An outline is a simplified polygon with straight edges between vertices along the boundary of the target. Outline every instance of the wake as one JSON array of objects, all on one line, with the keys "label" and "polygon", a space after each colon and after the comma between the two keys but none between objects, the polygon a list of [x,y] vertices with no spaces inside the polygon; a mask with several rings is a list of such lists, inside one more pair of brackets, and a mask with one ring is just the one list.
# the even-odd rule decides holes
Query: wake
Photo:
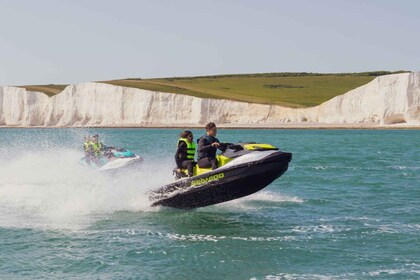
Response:
[{"label": "wake", "polygon": [[158,170],[171,170],[171,165],[168,161],[166,169],[165,163],[149,161],[136,169],[119,174],[108,174],[104,172],[97,172],[79,164],[79,160],[83,155],[79,151],[68,149],[49,149],[48,151],[28,152],[23,152],[9,159],[2,157],[0,161],[0,227],[27,227],[78,228],[88,226],[99,217],[119,211],[155,211],[150,206],[150,202],[146,194],[149,190],[169,182],[172,178],[170,171],[165,174],[159,174]]}]

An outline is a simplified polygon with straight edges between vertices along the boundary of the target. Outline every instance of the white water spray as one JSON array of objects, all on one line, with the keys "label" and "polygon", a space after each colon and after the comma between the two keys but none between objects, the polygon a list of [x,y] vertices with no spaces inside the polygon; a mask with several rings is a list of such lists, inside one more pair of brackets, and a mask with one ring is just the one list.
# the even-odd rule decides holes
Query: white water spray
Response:
[{"label": "white water spray", "polygon": [[51,149],[47,151],[29,152],[22,152],[18,155],[7,160],[3,157],[0,163],[0,226],[13,227],[42,227],[65,228],[84,227],[90,224],[97,217],[110,214],[116,211],[151,211],[150,202],[146,194],[147,191],[166,183],[171,180],[171,173],[159,174],[158,170],[165,170],[161,164],[150,162],[141,166],[137,169],[126,172],[120,175],[97,172],[80,165],[79,161],[82,156],[80,152],[73,150]]}]

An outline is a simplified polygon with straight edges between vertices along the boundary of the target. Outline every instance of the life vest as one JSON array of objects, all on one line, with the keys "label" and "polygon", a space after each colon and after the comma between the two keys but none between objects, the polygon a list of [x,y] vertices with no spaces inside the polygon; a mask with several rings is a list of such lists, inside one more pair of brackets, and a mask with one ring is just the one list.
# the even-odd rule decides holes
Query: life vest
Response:
[{"label": "life vest", "polygon": [[83,147],[85,152],[88,153],[90,150],[91,142],[84,142]]},{"label": "life vest", "polygon": [[[213,147],[203,152],[198,151],[198,160],[208,157],[211,158],[215,158],[216,156],[217,148]],[[199,138],[197,142],[198,142],[203,138],[205,138],[204,145],[206,146],[210,145],[215,142],[220,143],[220,142],[217,138],[210,136],[206,134]],[[200,147],[199,148],[200,150]]]},{"label": "life vest", "polygon": [[95,142],[91,142],[91,147],[92,145],[94,155],[98,157],[101,155],[101,150],[102,146],[100,142],[96,143]]},{"label": "life vest", "polygon": [[196,145],[193,141],[192,143],[187,140],[189,139],[184,138],[180,138],[178,141],[177,147],[182,142],[186,143],[187,147],[187,153],[186,158],[189,160],[194,160],[195,155],[196,151]]}]

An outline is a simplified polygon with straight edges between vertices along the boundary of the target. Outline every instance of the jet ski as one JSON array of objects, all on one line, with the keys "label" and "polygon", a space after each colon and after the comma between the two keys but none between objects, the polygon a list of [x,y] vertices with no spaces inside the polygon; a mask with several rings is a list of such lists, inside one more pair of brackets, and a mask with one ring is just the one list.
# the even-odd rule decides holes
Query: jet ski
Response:
[{"label": "jet ski", "polygon": [[140,156],[136,154],[129,150],[123,149],[118,149],[113,147],[111,148],[107,148],[104,152],[103,150],[100,157],[94,160],[85,157],[81,159],[81,164],[86,166],[95,167],[99,171],[103,171],[118,170],[129,167],[132,167],[142,162],[144,160]]},{"label": "jet ski", "polygon": [[186,177],[186,170],[182,171],[184,175],[177,174],[176,177],[184,177],[172,183],[164,186],[156,190],[149,192],[149,198],[152,202],[152,206],[164,206],[183,209],[189,209],[203,207],[228,201],[243,197],[254,193],[266,187],[287,171],[289,163],[292,158],[292,154],[280,151],[278,148],[269,144],[245,143],[239,143],[237,144],[227,144],[227,149],[217,157],[219,168],[213,170],[206,168],[200,168],[194,165],[194,176],[190,177]]}]

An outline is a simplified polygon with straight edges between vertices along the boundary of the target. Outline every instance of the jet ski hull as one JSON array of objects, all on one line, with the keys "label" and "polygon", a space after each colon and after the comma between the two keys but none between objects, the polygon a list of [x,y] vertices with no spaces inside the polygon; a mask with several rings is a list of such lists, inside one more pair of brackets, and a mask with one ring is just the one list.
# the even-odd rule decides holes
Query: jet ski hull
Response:
[{"label": "jet ski hull", "polygon": [[276,179],[286,172],[292,155],[290,153],[276,152],[260,160],[236,165],[226,168],[217,169],[208,173],[178,181],[174,183],[167,185],[151,193],[150,197],[155,200],[152,206],[165,206],[184,209],[203,207],[228,201],[246,196],[254,193],[264,188],[270,184]]},{"label": "jet ski hull", "polygon": [[139,156],[135,156],[130,158],[122,158],[116,159],[112,161],[107,162],[107,163],[100,167],[98,171],[104,172],[107,171],[112,171],[130,168],[136,167],[138,165],[142,163],[143,159]]},{"label": "jet ski hull", "polygon": [[80,163],[85,166],[88,166],[98,172],[110,172],[123,170],[130,169],[136,167],[143,162],[143,158],[139,156],[128,150],[122,149],[117,150],[113,148],[104,152],[101,157],[97,158],[96,160],[85,157],[80,160]]}]

